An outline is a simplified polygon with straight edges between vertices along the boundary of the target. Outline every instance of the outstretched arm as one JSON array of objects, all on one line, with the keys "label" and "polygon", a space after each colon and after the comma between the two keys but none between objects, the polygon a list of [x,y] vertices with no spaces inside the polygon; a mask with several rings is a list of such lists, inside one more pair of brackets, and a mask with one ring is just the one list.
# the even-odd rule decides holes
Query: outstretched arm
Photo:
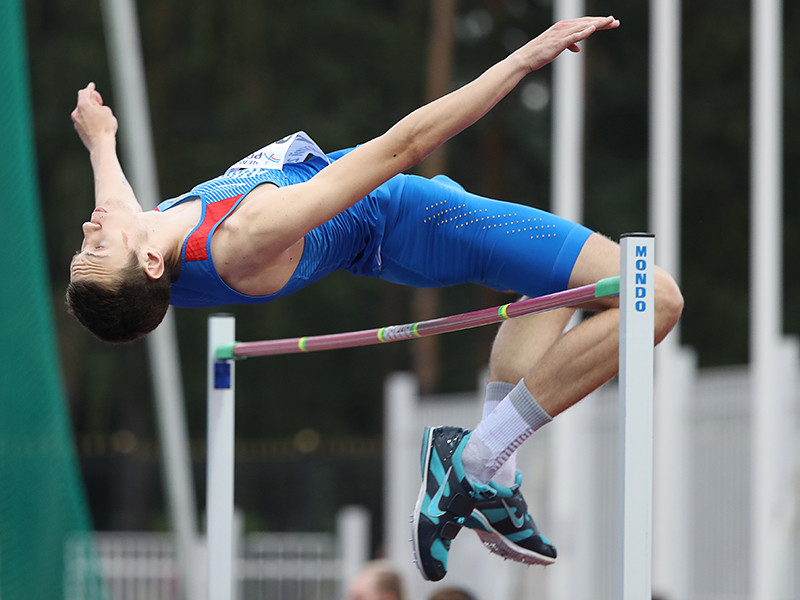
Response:
[{"label": "outstretched arm", "polygon": [[110,108],[104,105],[101,95],[96,89],[94,83],[89,83],[86,88],[79,90],[77,104],[71,115],[76,130],[89,153],[95,184],[95,206],[99,206],[109,201],[122,201],[131,205],[134,210],[142,210],[124,174],[116,153],[116,143],[117,121]]},{"label": "outstretched arm", "polygon": [[[279,252],[288,247],[308,232],[352,205],[387,180],[420,162],[443,143],[481,118],[515,87],[527,74],[546,65],[566,50],[579,52],[578,44],[596,31],[617,28],[620,22],[612,17],[585,17],[559,22],[461,88],[412,112],[381,136],[365,143],[324,169],[308,182],[275,190],[255,190],[254,194],[267,193],[271,195],[268,213],[250,215],[251,232],[260,245],[260,250]],[[253,202],[254,211],[265,204]]]},{"label": "outstretched arm", "polygon": [[597,30],[617,28],[620,22],[611,17],[586,17],[578,19],[558,22],[543,33],[463,87],[415,111],[392,127],[380,140],[406,148],[404,170],[419,162],[443,143],[480,119],[511,91],[528,74],[543,67],[551,62],[565,50],[579,52],[577,43],[587,38]]}]

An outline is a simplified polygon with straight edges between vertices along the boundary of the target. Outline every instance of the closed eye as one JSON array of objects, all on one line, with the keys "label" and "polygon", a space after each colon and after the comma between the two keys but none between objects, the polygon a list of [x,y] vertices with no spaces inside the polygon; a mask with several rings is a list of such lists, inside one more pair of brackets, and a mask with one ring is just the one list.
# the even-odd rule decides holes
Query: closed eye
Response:
[{"label": "closed eye", "polygon": [[[104,255],[99,255],[92,252],[80,250],[80,251],[75,252],[73,256],[70,261],[70,264],[74,263],[78,257],[82,254],[88,256],[96,258],[104,258]],[[97,249],[101,249],[104,247],[101,245],[94,247]]]}]

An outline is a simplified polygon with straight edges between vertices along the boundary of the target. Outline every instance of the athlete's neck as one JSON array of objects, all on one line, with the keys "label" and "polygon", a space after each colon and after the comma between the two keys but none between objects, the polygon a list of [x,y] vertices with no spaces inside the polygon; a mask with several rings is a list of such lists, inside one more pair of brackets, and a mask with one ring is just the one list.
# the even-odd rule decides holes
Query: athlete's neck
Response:
[{"label": "athlete's neck", "polygon": [[162,212],[158,211],[149,211],[140,213],[139,218],[147,233],[147,243],[156,248],[171,262],[179,257],[184,241],[196,226],[199,218],[199,205],[193,206],[197,203],[187,203],[188,205]]}]

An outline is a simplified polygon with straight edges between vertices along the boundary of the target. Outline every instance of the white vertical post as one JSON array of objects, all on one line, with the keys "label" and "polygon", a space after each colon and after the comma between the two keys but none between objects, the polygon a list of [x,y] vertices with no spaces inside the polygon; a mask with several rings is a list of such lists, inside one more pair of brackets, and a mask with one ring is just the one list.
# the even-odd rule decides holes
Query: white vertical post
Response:
[{"label": "white vertical post", "polygon": [[[656,351],[655,400],[655,421],[654,542],[653,585],[655,593],[670,600],[687,600],[692,596],[689,591],[691,552],[675,552],[675,539],[688,539],[689,530],[688,505],[688,408],[695,369],[694,356],[680,346],[680,333],[678,324]],[[659,241],[659,264],[680,282],[681,168],[680,164],[681,80],[681,0],[650,0],[650,56],[649,217],[650,229]]]},{"label": "white vertical post", "polygon": [[[592,565],[591,514],[587,507],[593,500],[588,471],[591,467],[587,459],[591,454],[587,405],[582,405],[575,408],[568,419],[558,422],[551,431],[553,484],[550,505],[553,517],[550,532],[559,542],[561,567],[547,573],[548,595],[555,600],[589,596],[595,584],[588,575]],[[557,215],[575,222],[583,222],[583,213],[585,102],[584,94],[585,52],[575,54],[567,53],[553,63],[552,122],[552,185],[551,206]],[[585,14],[585,0],[558,0],[554,4],[554,20],[571,19]],[[581,320],[577,313],[568,327],[572,327]]]},{"label": "white vertical post", "polygon": [[[650,122],[649,145],[649,205],[651,230],[659,238],[659,264],[678,280],[680,270],[680,231],[681,213],[680,190],[681,171],[680,164],[681,83],[680,72],[681,48],[681,0],[650,0],[650,57],[649,118]],[[669,339],[677,339],[674,330]]]},{"label": "white vertical post", "polygon": [[[691,533],[690,477],[692,466],[690,417],[697,376],[697,363],[695,354],[689,349],[680,347],[668,337],[657,349],[655,358],[654,445],[654,466],[653,583],[654,595],[667,600],[688,600],[692,599],[691,584],[691,566],[695,560],[691,551],[675,552],[675,539],[689,540]],[[659,236],[659,258],[661,255],[661,245]]]},{"label": "white vertical post", "polygon": [[370,513],[364,506],[356,505],[344,506],[337,514],[336,521],[336,530],[338,551],[340,562],[341,582],[340,597],[345,597],[347,590],[347,585],[359,572],[369,559],[370,535]]},{"label": "white vertical post", "polygon": [[793,550],[788,545],[782,522],[787,455],[792,443],[785,433],[786,416],[783,412],[784,374],[780,365],[780,351],[783,324],[782,279],[782,69],[783,22],[781,0],[752,0],[751,82],[751,170],[750,357],[752,373],[752,501],[751,505],[752,557],[751,597],[760,600],[776,600],[787,597],[784,587],[789,574],[782,571],[783,558]]},{"label": "white vertical post", "polygon": [[[553,162],[551,178],[553,189],[552,195],[554,212],[562,217],[578,222],[582,220],[584,138],[584,77],[585,65],[584,52],[576,54],[566,53],[553,63],[553,94],[552,111],[553,115],[552,146]],[[584,15],[584,0],[557,0],[554,7],[555,20],[575,18]]]},{"label": "white vertical post", "polygon": [[620,371],[619,378],[620,400],[620,458],[621,476],[620,513],[621,517],[618,574],[618,597],[623,600],[637,600],[650,599],[652,592],[652,516],[653,494],[653,416],[654,274],[654,237],[650,234],[627,234],[621,237],[620,322]]},{"label": "white vertical post", "polygon": [[410,558],[411,547],[409,540],[411,529],[409,522],[410,511],[414,504],[421,479],[420,467],[418,455],[406,449],[418,447],[421,431],[416,431],[414,415],[419,411],[418,388],[416,380],[411,373],[394,373],[388,378],[384,387],[385,406],[384,427],[384,452],[385,460],[384,483],[384,528],[387,540],[387,556],[400,570],[405,580],[412,586],[421,581]]},{"label": "white vertical post", "polygon": [[[182,386],[174,314],[170,308],[161,324],[147,339],[150,366],[162,454],[164,483],[171,524],[176,536],[181,589],[178,596],[187,599],[196,598],[199,592],[195,561],[198,526]],[[103,0],[101,4],[118,114],[122,130],[120,137],[130,181],[140,203],[145,210],[153,209],[159,200],[159,194],[151,125],[147,102],[147,92],[135,0]]]},{"label": "white vertical post", "polygon": [[228,314],[216,314],[209,317],[208,332],[208,367],[207,480],[206,497],[208,564],[208,599],[213,600],[231,600],[233,593],[233,512],[234,424],[234,360],[216,360],[216,350],[221,345],[233,344],[235,340],[235,318]]}]

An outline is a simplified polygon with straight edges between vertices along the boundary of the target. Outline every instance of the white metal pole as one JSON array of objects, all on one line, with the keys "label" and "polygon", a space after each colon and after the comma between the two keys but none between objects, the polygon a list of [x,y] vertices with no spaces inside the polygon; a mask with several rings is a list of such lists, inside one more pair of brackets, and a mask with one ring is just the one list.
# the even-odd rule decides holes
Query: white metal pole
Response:
[{"label": "white metal pole", "polygon": [[[153,379],[154,394],[164,470],[164,482],[171,523],[176,535],[181,588],[181,595],[186,598],[197,598],[199,584],[194,563],[197,540],[198,525],[187,430],[176,331],[171,308],[161,325],[147,338],[150,367]],[[159,199],[156,170],[138,23],[134,0],[102,0],[101,5],[102,11],[121,128],[120,136],[132,186],[144,210],[154,209]]]},{"label": "white metal pole", "polygon": [[[680,347],[679,324],[662,343],[655,354],[656,366],[655,393],[655,500],[653,585],[655,592],[669,600],[688,600],[691,595],[688,588],[691,553],[675,552],[674,539],[688,539],[689,532],[688,501],[688,412],[694,357]],[[680,67],[681,57],[681,0],[651,0],[650,34],[650,58],[649,217],[650,229],[659,241],[659,265],[680,281],[681,179],[680,155],[681,87]]]},{"label": "white metal pole", "polygon": [[[592,501],[589,472],[591,451],[586,406],[579,406],[568,418],[555,424],[551,432],[554,480],[552,485],[551,506],[553,517],[551,533],[559,543],[561,568],[548,572],[549,596],[556,600],[588,596],[596,583],[588,575],[592,565],[591,512],[588,508]],[[583,221],[584,147],[585,106],[584,91],[585,60],[582,52],[577,54],[566,53],[553,63],[552,96],[552,139],[551,204],[554,213],[575,222]],[[554,20],[574,18],[584,14],[584,0],[558,0],[554,5]],[[577,314],[570,327],[580,321]]]},{"label": "white metal pole", "polygon": [[216,360],[216,349],[221,345],[233,344],[235,340],[235,318],[228,314],[216,314],[209,317],[208,334],[208,416],[206,512],[207,517],[208,573],[208,600],[231,600],[233,593],[233,538],[234,426],[234,416],[235,364],[233,360]]},{"label": "white metal pole", "polygon": [[[650,167],[649,192],[650,224],[659,241],[659,265],[679,280],[680,273],[680,226],[681,214],[680,191],[680,128],[681,117],[680,102],[681,93],[680,62],[681,55],[680,0],[651,0],[650,81],[649,87],[650,111],[649,163]],[[674,329],[669,337],[677,341]]]},{"label": "white metal pole", "polygon": [[781,573],[782,558],[792,548],[787,548],[780,521],[784,470],[787,452],[791,447],[783,433],[782,422],[787,418],[782,412],[783,377],[779,356],[783,315],[781,293],[782,288],[781,265],[783,233],[781,223],[782,201],[782,156],[781,139],[782,117],[782,87],[781,74],[783,33],[782,4],[780,0],[752,0],[751,80],[751,193],[750,336],[752,380],[752,518],[751,598],[762,600],[777,600],[785,597],[781,589],[788,574]]},{"label": "white metal pole", "polygon": [[336,528],[337,544],[340,563],[341,585],[339,596],[344,597],[347,592],[347,585],[358,574],[369,559],[370,537],[370,514],[366,507],[359,505],[348,505],[339,510],[336,517]]},{"label": "white metal pole", "polygon": [[620,399],[619,424],[621,484],[620,503],[620,538],[618,572],[618,597],[623,600],[648,600],[652,594],[652,516],[653,494],[653,356],[654,334],[654,237],[650,234],[627,234],[621,237],[620,322],[620,366],[619,381]]},{"label": "white metal pole", "polygon": [[420,466],[417,456],[405,450],[418,446],[421,433],[415,426],[415,416],[419,410],[418,384],[415,378],[411,373],[399,372],[388,376],[384,386],[384,467],[384,527],[387,543],[387,556],[399,569],[413,592],[421,586],[421,581],[411,560],[409,538],[410,532],[409,517],[421,479]]},{"label": "white metal pole", "polygon": [[[576,222],[582,222],[584,139],[584,75],[585,69],[584,52],[575,54],[566,53],[553,63],[552,140],[552,149],[553,162],[551,177],[553,210],[558,215]],[[584,0],[557,0],[555,7],[555,20],[575,18],[584,14]]]}]

